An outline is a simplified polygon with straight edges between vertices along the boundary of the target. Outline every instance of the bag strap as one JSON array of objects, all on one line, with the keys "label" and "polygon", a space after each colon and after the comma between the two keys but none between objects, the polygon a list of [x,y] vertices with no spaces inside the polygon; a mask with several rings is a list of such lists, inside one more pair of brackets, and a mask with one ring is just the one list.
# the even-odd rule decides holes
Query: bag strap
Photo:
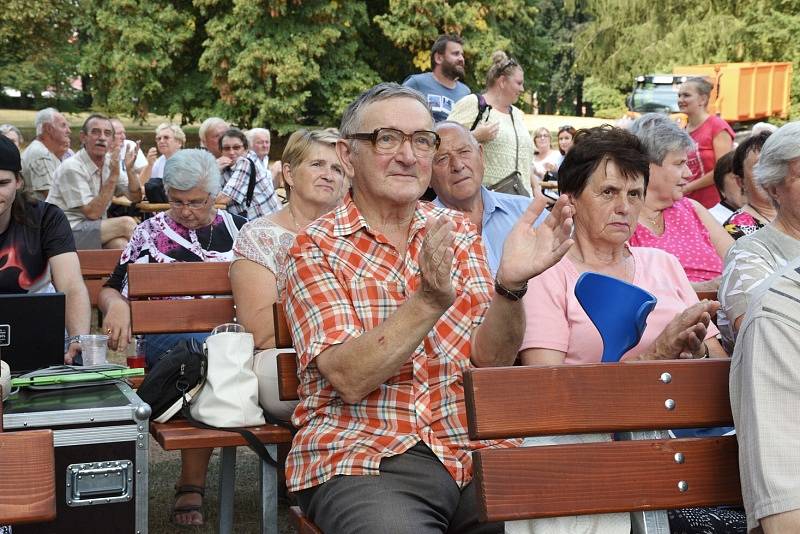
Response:
[{"label": "bag strap", "polygon": [[478,113],[471,127],[470,126],[470,131],[473,131],[482,118],[484,113],[487,109],[491,109],[491,106],[487,103],[483,94],[477,94],[478,104]]},{"label": "bag strap", "polygon": [[240,427],[231,427],[225,428],[208,425],[199,421],[192,417],[185,395],[183,398],[183,405],[181,409],[181,413],[192,426],[203,429],[232,432],[237,433],[248,442],[248,447],[260,457],[262,461],[275,468],[280,468],[278,462],[270,456],[265,446],[251,431],[246,428]]},{"label": "bag strap", "polygon": [[509,112],[511,119],[512,124],[512,128],[514,132],[515,140],[515,172],[520,175],[518,166],[519,146],[519,140],[514,121],[513,106],[509,106]]},{"label": "bag strap", "polygon": [[250,175],[246,194],[245,203],[246,207],[249,208],[251,204],[253,198],[256,181],[257,176],[255,163],[249,158],[246,158],[250,165]]}]

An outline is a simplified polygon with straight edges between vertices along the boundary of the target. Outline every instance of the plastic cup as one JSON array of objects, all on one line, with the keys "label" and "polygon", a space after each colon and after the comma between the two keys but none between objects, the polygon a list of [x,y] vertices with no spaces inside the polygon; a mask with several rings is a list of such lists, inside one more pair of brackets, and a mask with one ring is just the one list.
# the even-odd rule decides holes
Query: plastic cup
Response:
[{"label": "plastic cup", "polygon": [[107,349],[108,335],[81,335],[80,340],[82,351],[83,366],[103,365],[107,363]]},{"label": "plastic cup", "polygon": [[245,333],[246,331],[244,327],[240,324],[236,323],[226,323],[219,325],[212,330],[211,335],[214,335],[227,332],[240,333]]}]

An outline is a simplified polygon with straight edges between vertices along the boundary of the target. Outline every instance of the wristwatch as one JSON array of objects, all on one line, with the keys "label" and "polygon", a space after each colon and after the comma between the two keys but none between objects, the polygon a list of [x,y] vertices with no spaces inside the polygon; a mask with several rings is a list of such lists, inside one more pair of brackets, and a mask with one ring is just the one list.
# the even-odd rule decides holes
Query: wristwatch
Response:
[{"label": "wristwatch", "polygon": [[494,287],[497,294],[502,296],[512,301],[518,301],[526,294],[527,290],[527,280],[521,289],[513,290],[504,287],[496,278]]},{"label": "wristwatch", "polygon": [[80,343],[80,335],[76,335],[74,336],[70,336],[65,338],[65,342],[66,346],[68,346],[73,343]]}]

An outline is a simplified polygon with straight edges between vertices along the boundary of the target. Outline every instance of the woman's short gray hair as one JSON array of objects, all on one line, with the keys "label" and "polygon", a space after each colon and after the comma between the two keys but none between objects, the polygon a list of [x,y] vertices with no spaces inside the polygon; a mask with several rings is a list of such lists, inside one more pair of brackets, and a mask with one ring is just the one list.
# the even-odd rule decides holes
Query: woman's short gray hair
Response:
[{"label": "woman's short gray hair", "polygon": [[419,101],[427,111],[431,119],[431,127],[433,127],[434,121],[430,107],[426,99],[421,93],[414,89],[391,82],[384,82],[374,86],[361,94],[355,101],[348,106],[343,115],[340,127],[341,136],[344,138],[349,134],[357,133],[362,123],[363,111],[371,104],[380,101],[396,98],[408,98]]},{"label": "woman's short gray hair", "polygon": [[220,189],[220,173],[215,159],[211,153],[205,150],[195,149],[183,149],[177,151],[173,156],[166,160],[163,179],[165,189],[173,189],[181,191],[186,191],[198,186],[204,187],[212,197],[216,197]]},{"label": "woman's short gray hair", "polygon": [[168,129],[172,131],[174,138],[181,142],[181,146],[184,146],[186,142],[186,136],[182,129],[178,125],[171,123],[164,122],[158,125],[155,130],[156,136],[160,131]]},{"label": "woman's short gray hair", "polygon": [[641,116],[630,125],[629,129],[641,142],[647,153],[650,163],[661,165],[668,153],[680,150],[692,150],[695,146],[694,142],[687,132],[681,128],[671,119],[665,115],[657,113],[648,113]]},{"label": "woman's short gray hair", "polygon": [[759,159],[754,168],[754,175],[757,183],[763,187],[778,185],[787,177],[789,163],[794,160],[800,158],[800,121],[788,123],[778,129],[775,133],[771,134],[763,146]]}]

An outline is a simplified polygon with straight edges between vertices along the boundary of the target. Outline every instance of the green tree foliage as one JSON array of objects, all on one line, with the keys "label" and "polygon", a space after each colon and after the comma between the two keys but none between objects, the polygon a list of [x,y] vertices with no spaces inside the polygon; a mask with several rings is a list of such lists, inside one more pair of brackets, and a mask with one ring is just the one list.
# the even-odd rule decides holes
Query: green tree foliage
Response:
[{"label": "green tree foliage", "polygon": [[[796,38],[800,25],[800,0],[755,0],[748,2],[737,2],[730,0],[716,0],[709,2],[687,2],[680,0],[667,0],[655,6],[644,0],[587,0],[587,9],[592,19],[576,37],[576,71],[593,77],[598,84],[621,91],[629,90],[636,75],[653,72],[672,72],[672,66],[717,62],[767,61],[792,61],[796,72],[800,64],[800,41]],[[800,77],[795,73],[792,94],[796,106],[800,100]]]},{"label": "green tree foliage", "polygon": [[397,47],[410,52],[416,70],[430,70],[430,47],[440,33],[453,33],[463,36],[467,67],[466,83],[475,91],[482,90],[486,73],[491,64],[491,53],[496,50],[503,50],[516,58],[524,69],[527,83],[538,78],[541,66],[535,50],[539,39],[534,32],[538,10],[534,2],[523,0],[470,0],[458,2],[434,2],[427,0],[390,0],[385,13],[375,16],[374,21],[392,43]]},{"label": "green tree foliage", "polygon": [[[223,114],[244,127],[253,124],[268,125],[282,132],[292,129],[299,123],[333,124],[349,102],[364,88],[379,81],[377,73],[364,62],[361,51],[367,45],[358,39],[359,29],[368,23],[364,2],[340,2],[323,0],[263,2],[248,0],[202,0],[205,6],[228,6],[209,19],[206,29],[208,35],[200,61],[200,68],[210,74],[213,87],[218,91]],[[309,116],[309,109],[316,110],[316,116]]]},{"label": "green tree foliage", "polygon": [[11,87],[26,93],[38,95],[47,89],[63,97],[71,93],[69,82],[77,76],[78,45],[76,38],[76,23],[79,19],[79,6],[77,0],[42,0],[34,2],[22,0],[4,0],[0,13],[0,87]]},{"label": "green tree foliage", "polygon": [[197,62],[203,34],[198,28],[199,14],[188,0],[167,3],[150,0],[102,0],[85,4],[94,23],[88,26],[81,36],[82,48],[81,71],[92,75],[92,88],[96,104],[115,112],[123,112],[143,119],[151,112],[168,115],[183,114],[185,122],[196,117],[195,108],[210,107],[212,92],[206,75],[198,73]]}]

